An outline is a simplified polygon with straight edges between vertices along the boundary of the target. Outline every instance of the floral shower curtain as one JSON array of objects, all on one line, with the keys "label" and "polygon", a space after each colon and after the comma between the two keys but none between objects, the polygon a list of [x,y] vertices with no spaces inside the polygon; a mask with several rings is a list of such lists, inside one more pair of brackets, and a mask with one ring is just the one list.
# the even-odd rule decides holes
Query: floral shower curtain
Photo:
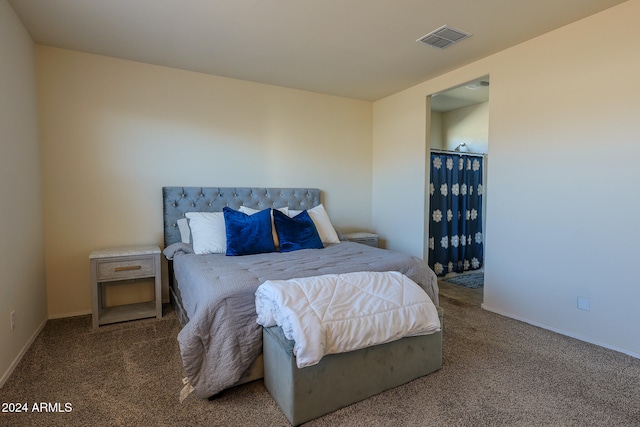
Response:
[{"label": "floral shower curtain", "polygon": [[429,265],[439,277],[451,272],[460,273],[481,268],[483,263],[482,201],[483,197],[483,157],[460,154],[431,152],[430,198],[429,249]]}]

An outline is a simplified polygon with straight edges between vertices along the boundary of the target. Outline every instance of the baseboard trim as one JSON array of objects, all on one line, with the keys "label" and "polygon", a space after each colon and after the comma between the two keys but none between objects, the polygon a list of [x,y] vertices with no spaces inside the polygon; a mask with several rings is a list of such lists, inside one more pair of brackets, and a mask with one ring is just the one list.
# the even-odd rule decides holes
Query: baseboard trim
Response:
[{"label": "baseboard trim", "polygon": [[628,355],[637,359],[640,359],[640,353],[638,353],[592,339],[561,329],[553,327],[549,325],[541,323],[493,308],[483,303],[481,307],[486,310],[503,316],[517,320],[563,335],[582,341],[618,352]]},{"label": "baseboard trim", "polygon": [[49,319],[45,319],[39,326],[19,353],[9,367],[5,372],[0,379],[0,388],[4,386],[5,383],[11,375],[25,354],[31,346],[46,324]]}]

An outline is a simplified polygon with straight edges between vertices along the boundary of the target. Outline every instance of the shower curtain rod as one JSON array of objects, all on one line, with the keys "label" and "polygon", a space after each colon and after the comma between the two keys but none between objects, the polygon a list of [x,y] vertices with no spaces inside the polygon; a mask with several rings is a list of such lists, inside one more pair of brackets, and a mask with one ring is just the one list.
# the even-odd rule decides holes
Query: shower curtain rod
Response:
[{"label": "shower curtain rod", "polygon": [[466,152],[438,149],[432,149],[429,151],[433,152],[445,154],[451,154],[466,155],[479,157],[483,157],[487,155],[486,153]]}]

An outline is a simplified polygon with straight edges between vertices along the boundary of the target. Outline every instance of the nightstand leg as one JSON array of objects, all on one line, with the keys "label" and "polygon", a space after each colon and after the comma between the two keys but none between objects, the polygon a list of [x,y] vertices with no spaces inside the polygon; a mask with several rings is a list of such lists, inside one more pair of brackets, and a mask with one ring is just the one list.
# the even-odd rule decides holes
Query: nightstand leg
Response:
[{"label": "nightstand leg", "polygon": [[92,320],[93,328],[96,329],[99,327],[99,311],[101,307],[101,290],[100,283],[96,281],[97,275],[96,266],[95,262],[91,262],[91,275],[92,297]]},{"label": "nightstand leg", "polygon": [[163,313],[162,312],[162,305],[161,272],[161,264],[160,255],[158,254],[155,258],[156,267],[155,284],[155,292],[156,316],[158,319],[162,318]]}]

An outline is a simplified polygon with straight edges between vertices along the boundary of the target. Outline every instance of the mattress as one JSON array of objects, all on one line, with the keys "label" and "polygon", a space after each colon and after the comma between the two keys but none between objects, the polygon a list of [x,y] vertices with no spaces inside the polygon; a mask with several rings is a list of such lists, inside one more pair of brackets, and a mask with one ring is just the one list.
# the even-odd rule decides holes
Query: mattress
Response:
[{"label": "mattress", "polygon": [[424,289],[437,307],[438,303],[437,278],[424,261],[416,257],[351,242],[344,242],[321,249],[308,249],[286,253],[269,253],[245,256],[201,255],[177,253],[173,259],[173,267],[180,297],[189,321],[177,336],[185,371],[196,395],[207,398],[235,384],[242,375],[262,352],[262,327],[256,323],[255,292],[260,284],[267,280],[283,280],[337,273],[346,273],[360,271],[398,271],[409,277]]}]

